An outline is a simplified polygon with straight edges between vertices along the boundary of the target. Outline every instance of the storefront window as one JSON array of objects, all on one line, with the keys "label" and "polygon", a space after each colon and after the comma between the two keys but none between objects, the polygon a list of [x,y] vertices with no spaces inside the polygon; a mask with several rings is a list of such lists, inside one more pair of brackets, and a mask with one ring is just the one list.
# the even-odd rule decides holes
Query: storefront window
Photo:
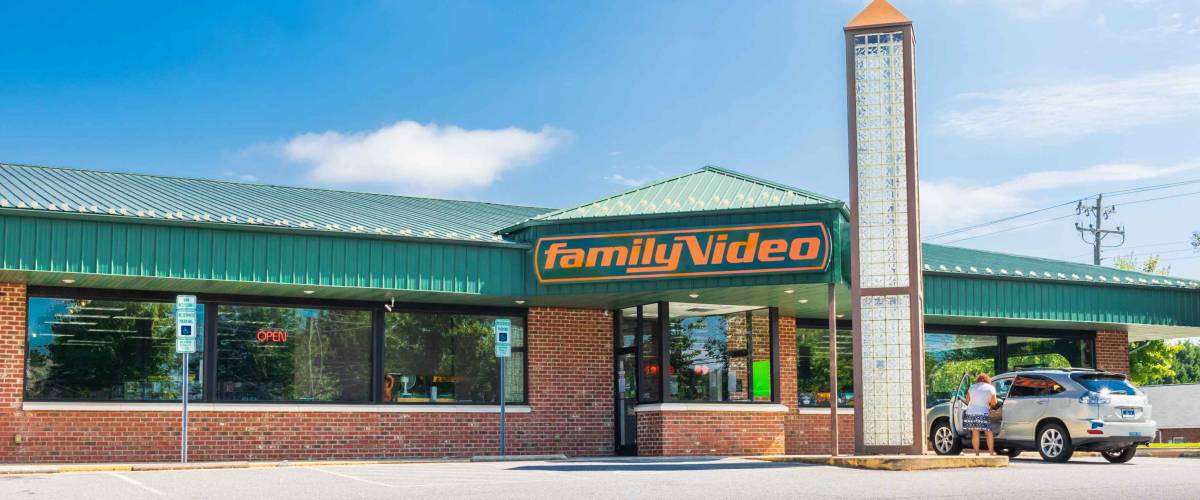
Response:
[{"label": "storefront window", "polygon": [[751,310],[747,307],[680,303],[671,303],[669,322],[669,386],[671,399],[677,401],[770,401],[772,393],[771,382],[770,319],[767,309]]},{"label": "storefront window", "polygon": [[296,401],[363,402],[370,400],[372,315],[369,311],[353,310],[221,305],[217,308],[217,325],[216,399],[224,401]]},{"label": "storefront window", "polygon": [[[26,398],[32,400],[159,401],[180,400],[181,355],[175,353],[174,303],[52,298],[29,298],[27,321],[27,354],[25,385]],[[189,399],[196,400],[202,397],[203,324],[198,331],[197,352],[189,360]],[[199,321],[203,321],[203,304],[198,309]]]},{"label": "storefront window", "polygon": [[949,333],[925,333],[926,404],[930,407],[949,400],[964,374],[988,373],[992,375],[996,374],[999,337],[990,335],[969,335]]},{"label": "storefront window", "polygon": [[[441,403],[448,404],[499,403],[499,362],[495,355],[494,323],[497,317],[422,313],[391,313],[385,315],[385,336],[383,401],[395,403]],[[525,350],[524,319],[517,317],[505,317],[512,321],[512,355],[506,363],[506,402],[524,402]]]},{"label": "storefront window", "polygon": [[1007,341],[1008,370],[1036,368],[1090,368],[1092,359],[1089,342],[1081,338],[1040,338],[1008,336]]},{"label": "storefront window", "polygon": [[661,401],[662,370],[660,364],[660,348],[661,330],[657,304],[649,304],[641,307],[641,323],[642,341],[641,358],[643,366],[639,386],[639,400],[645,402],[656,402]]},{"label": "storefront window", "polygon": [[[829,388],[829,338],[827,329],[797,328],[796,333],[797,359],[797,380],[798,402],[801,407],[830,407],[831,395]],[[839,330],[837,334],[838,406],[849,407],[854,405],[853,365],[853,333],[848,330]]]}]

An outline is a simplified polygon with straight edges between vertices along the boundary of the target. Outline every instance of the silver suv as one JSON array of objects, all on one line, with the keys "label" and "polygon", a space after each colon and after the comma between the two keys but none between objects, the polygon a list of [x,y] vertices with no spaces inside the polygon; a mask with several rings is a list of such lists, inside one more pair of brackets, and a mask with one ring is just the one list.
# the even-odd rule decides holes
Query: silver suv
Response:
[{"label": "silver suv", "polygon": [[[1026,450],[1037,450],[1045,461],[1066,463],[1076,450],[1100,452],[1110,463],[1123,463],[1133,459],[1138,445],[1149,443],[1156,432],[1156,424],[1151,418],[1151,406],[1145,394],[1133,386],[1123,374],[1085,369],[1030,369],[996,375],[993,379],[1001,408],[992,411],[992,426],[997,451],[1014,457]],[[935,452],[941,455],[959,454],[965,446],[970,446],[970,431],[964,429],[962,423],[966,392],[974,379],[973,374],[965,374],[950,400],[927,410],[927,421],[930,425],[929,438]],[[982,435],[979,445],[987,446]]]}]

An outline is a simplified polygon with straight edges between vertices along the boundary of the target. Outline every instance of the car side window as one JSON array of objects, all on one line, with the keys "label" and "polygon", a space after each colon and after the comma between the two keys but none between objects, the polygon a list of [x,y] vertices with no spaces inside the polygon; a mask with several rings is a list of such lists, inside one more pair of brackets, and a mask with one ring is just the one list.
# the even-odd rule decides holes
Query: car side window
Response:
[{"label": "car side window", "polygon": [[1062,392],[1066,389],[1056,382],[1048,378],[1040,376],[1018,376],[1014,381],[1008,397],[1041,397],[1050,396]]},{"label": "car side window", "polygon": [[998,398],[1005,398],[1010,387],[1012,383],[1012,379],[995,379],[993,383]]}]

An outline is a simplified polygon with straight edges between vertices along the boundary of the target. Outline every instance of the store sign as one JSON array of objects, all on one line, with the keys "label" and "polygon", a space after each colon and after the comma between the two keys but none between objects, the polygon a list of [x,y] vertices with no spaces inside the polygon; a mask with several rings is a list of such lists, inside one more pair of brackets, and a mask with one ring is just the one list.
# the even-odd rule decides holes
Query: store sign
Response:
[{"label": "store sign", "polygon": [[283,343],[287,341],[288,337],[288,332],[284,330],[275,328],[265,328],[257,330],[256,334],[257,340],[261,343]]},{"label": "store sign", "polygon": [[545,237],[538,240],[534,249],[535,272],[540,283],[559,283],[698,276],[716,276],[781,272],[822,271],[826,269],[831,253],[829,232],[822,222],[781,224]]}]

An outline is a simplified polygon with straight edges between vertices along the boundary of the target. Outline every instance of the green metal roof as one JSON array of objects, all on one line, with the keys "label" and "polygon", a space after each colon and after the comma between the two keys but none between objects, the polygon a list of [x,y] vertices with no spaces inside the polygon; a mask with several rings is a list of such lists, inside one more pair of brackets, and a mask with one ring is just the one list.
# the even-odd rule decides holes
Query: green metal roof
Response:
[{"label": "green metal roof", "polygon": [[499,229],[545,213],[548,209],[477,202],[448,200],[188,178],[8,164],[0,164],[0,209],[39,213],[52,212],[86,215],[105,215],[131,219],[251,227],[269,227],[287,230],[384,235],[404,238],[504,242],[495,232]]},{"label": "green metal roof", "polygon": [[693,213],[724,210],[779,208],[810,206],[839,207],[845,205],[840,200],[713,166],[707,166],[698,170],[645,185],[583,205],[541,214],[522,224],[504,229],[501,233],[507,233],[529,225],[582,219]]},{"label": "green metal roof", "polygon": [[995,277],[1019,280],[1050,280],[1095,285],[1120,285],[1185,288],[1199,288],[1200,283],[1195,280],[1137,272],[1120,270],[1108,267],[1035,257],[925,243],[923,247],[924,272],[929,273],[938,273]]}]

